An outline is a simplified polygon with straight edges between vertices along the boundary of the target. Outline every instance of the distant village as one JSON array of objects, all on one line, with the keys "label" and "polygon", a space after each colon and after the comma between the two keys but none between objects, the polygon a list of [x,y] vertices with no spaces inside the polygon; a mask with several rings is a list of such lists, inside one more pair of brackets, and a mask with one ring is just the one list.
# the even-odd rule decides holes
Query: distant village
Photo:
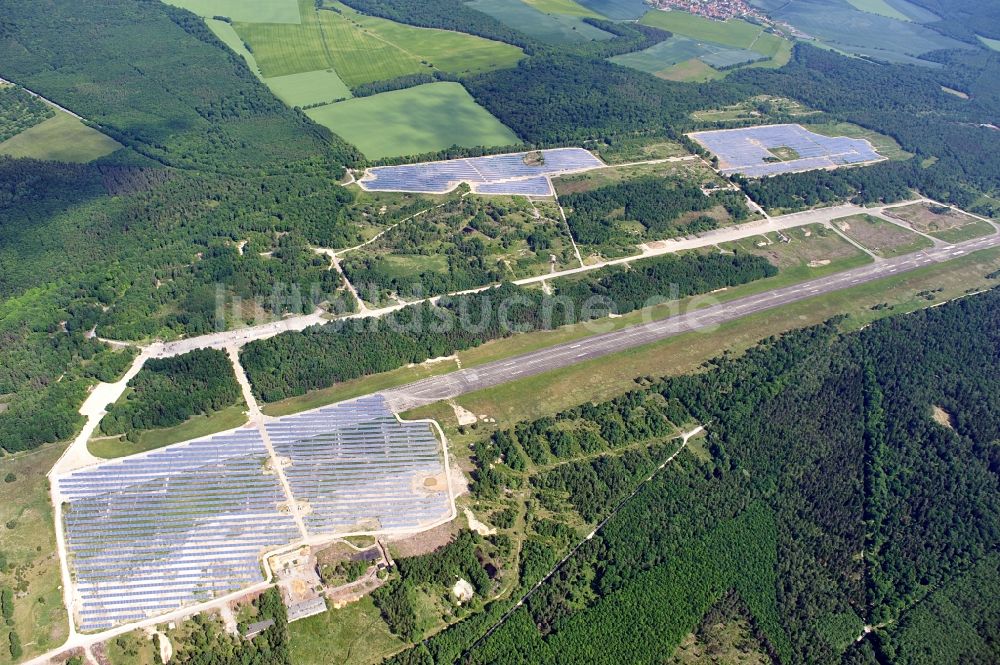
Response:
[{"label": "distant village", "polygon": [[764,14],[751,6],[746,0],[652,0],[651,5],[656,8],[662,10],[676,9],[686,11],[693,14],[719,20],[725,20],[736,17],[749,18],[755,18],[762,22],[769,21]]},{"label": "distant village", "polygon": [[751,6],[747,0],[646,0],[653,8],[663,11],[678,10],[711,19],[725,21],[731,18],[739,18],[763,25],[782,35],[788,35],[803,39],[811,39],[811,36],[783,21],[776,21],[760,10]]}]

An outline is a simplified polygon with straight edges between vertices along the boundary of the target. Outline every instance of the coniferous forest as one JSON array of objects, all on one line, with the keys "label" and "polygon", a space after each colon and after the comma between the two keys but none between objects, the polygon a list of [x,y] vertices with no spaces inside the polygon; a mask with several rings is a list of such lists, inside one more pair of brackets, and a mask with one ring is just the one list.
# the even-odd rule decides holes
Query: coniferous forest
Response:
[{"label": "coniferous forest", "polygon": [[[994,662],[998,656],[996,575],[1000,561],[1000,456],[996,443],[1000,434],[1000,336],[1000,291],[994,290],[937,308],[882,320],[859,332],[840,333],[838,320],[771,339],[738,358],[720,356],[702,373],[644,383],[637,391],[607,403],[584,406],[498,433],[476,445],[475,497],[500,503],[529,482],[538,502],[550,511],[596,523],[679,446],[676,439],[664,446],[664,435],[695,422],[707,423],[707,437],[694,441],[658,473],[518,609],[505,599],[397,657],[394,662],[553,663],[659,663],[718,601],[736,596],[762,647],[778,662],[881,663]],[[521,550],[521,582],[525,590],[556,563],[551,544],[558,529],[535,521]],[[499,629],[480,640],[511,609]],[[555,466],[540,474],[529,464]],[[585,454],[590,459],[559,464]],[[866,635],[866,624],[880,629]]]}]

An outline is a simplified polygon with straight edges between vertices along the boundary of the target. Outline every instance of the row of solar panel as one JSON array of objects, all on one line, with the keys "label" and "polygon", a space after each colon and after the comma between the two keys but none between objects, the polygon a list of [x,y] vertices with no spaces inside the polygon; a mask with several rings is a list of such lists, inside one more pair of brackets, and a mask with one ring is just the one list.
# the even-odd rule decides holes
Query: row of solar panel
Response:
[{"label": "row of solar panel", "polygon": [[[467,182],[475,186],[475,192],[521,194],[545,196],[552,192],[545,176],[563,172],[587,170],[604,166],[593,154],[581,148],[560,148],[541,151],[542,158],[536,163],[525,158],[530,153],[521,153],[386,167],[372,167],[359,183],[366,189],[377,191],[420,191],[447,192],[461,182]],[[498,182],[522,178],[523,185],[512,182]]]}]

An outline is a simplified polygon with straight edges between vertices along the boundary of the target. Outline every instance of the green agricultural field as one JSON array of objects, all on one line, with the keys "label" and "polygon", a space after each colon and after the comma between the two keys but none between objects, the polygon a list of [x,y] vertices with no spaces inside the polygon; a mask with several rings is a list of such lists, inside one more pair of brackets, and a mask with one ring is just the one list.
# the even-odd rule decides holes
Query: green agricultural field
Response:
[{"label": "green agricultural field", "polygon": [[748,49],[772,58],[781,50],[782,44],[785,40],[778,36],[764,31],[761,27],[738,19],[731,19],[725,22],[708,19],[680,11],[650,11],[642,18],[641,23],[670,31],[677,35],[681,35],[699,41],[710,42],[740,49]]},{"label": "green agricultural field", "polygon": [[8,155],[12,157],[28,157],[36,159],[82,163],[88,162],[111,153],[119,149],[121,145],[112,139],[64,112],[58,111],[55,116],[16,135],[0,144],[0,154]]},{"label": "green agricultural field", "polygon": [[697,57],[709,66],[729,67],[758,60],[765,56],[757,52],[746,49],[734,48],[721,44],[695,40],[684,36],[674,36],[645,50],[612,57],[611,62],[656,75],[664,74],[669,68]]},{"label": "green agricultural field", "polygon": [[693,58],[657,73],[657,76],[666,80],[684,82],[700,82],[722,78],[724,74],[713,68],[697,58]]},{"label": "green agricultural field", "polygon": [[523,0],[524,3],[544,13],[583,17],[602,18],[600,14],[579,4],[573,0]]},{"label": "green agricultural field", "polygon": [[370,159],[436,152],[452,146],[501,146],[519,144],[520,140],[512,131],[475,102],[461,84],[452,82],[439,82],[309,109],[307,115],[357,146]]},{"label": "green agricultural field", "polygon": [[615,63],[654,74],[663,79],[682,81],[701,81],[720,78],[725,74],[719,70],[752,63],[756,66],[779,67],[787,63],[791,54],[791,43],[775,34],[769,33],[759,26],[737,19],[724,22],[707,19],[680,11],[650,11],[640,21],[645,24],[674,32],[673,37],[643,51],[618,56],[612,59]]},{"label": "green agricultural field", "polygon": [[515,65],[524,55],[518,47],[457,32],[415,27],[361,14],[340,3],[333,3],[318,11],[309,0],[300,0],[301,23],[296,25],[236,23],[235,30],[250,46],[264,76],[270,78],[333,69],[348,87],[424,72],[442,71],[454,74],[476,73]]},{"label": "green agricultural field", "polygon": [[910,21],[909,17],[886,2],[886,0],[846,0],[857,9],[862,11],[902,21]]},{"label": "green agricultural field", "polygon": [[205,21],[210,30],[228,47],[245,60],[251,71],[260,77],[260,69],[253,55],[246,47],[243,41],[229,22],[224,21],[212,18],[206,18]]},{"label": "green agricultural field", "polygon": [[209,18],[217,16],[226,16],[234,21],[247,22],[295,24],[300,22],[299,6],[295,0],[163,0],[168,4],[186,9],[200,16]]},{"label": "green agricultural field", "polygon": [[1000,40],[987,38],[977,34],[978,39],[985,45],[989,48],[995,51],[1000,51]]},{"label": "green agricultural field", "polygon": [[290,106],[303,106],[328,103],[349,99],[353,96],[350,90],[333,69],[327,69],[269,78],[263,80],[276,96]]},{"label": "green agricultural field", "polygon": [[580,17],[561,14],[546,13],[519,0],[473,0],[468,6],[491,16],[512,28],[546,43],[558,45],[577,43],[588,41],[611,39],[612,35],[582,21]]},{"label": "green agricultural field", "polygon": [[708,52],[703,46],[694,40],[680,36],[674,36],[644,50],[621,55],[609,58],[614,63],[649,73],[656,74],[672,66],[690,59],[695,58]]},{"label": "green agricultural field", "polygon": [[454,74],[468,74],[512,67],[524,56],[520,48],[507,44],[452,31],[420,28],[361,14],[340,3],[334,3],[347,19],[363,30],[391,43],[401,50],[412,54],[433,68]]},{"label": "green agricultural field", "polygon": [[639,18],[650,9],[648,4],[643,0],[577,0],[580,4],[612,20],[634,20]]},{"label": "green agricultural field", "polygon": [[273,24],[235,23],[234,27],[237,33],[253,50],[254,56],[264,77],[273,77],[318,70],[324,70],[333,66],[332,59],[324,44],[324,38],[319,20],[312,9],[307,8],[312,4],[303,2],[306,5],[302,23],[293,25]]}]

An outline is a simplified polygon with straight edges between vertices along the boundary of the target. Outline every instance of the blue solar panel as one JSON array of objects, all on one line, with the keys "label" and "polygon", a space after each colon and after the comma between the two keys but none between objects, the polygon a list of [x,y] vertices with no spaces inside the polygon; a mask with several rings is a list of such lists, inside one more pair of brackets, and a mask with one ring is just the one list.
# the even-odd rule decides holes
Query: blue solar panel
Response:
[{"label": "blue solar panel", "polygon": [[427,484],[428,479],[440,478],[444,471],[442,450],[433,430],[428,423],[401,423],[392,415],[381,396],[376,395],[271,422],[266,427],[277,454],[291,460],[284,472],[295,496],[308,504],[308,511],[304,518],[310,531],[327,532],[335,531],[416,528],[450,515],[450,498],[440,483]]},{"label": "blue solar panel", "polygon": [[[296,540],[302,535],[286,508],[288,499],[274,470],[259,430],[245,428],[70,472],[56,480],[64,507],[64,528],[77,598],[75,610],[80,631],[98,630],[164,613],[263,581],[259,560],[264,551]],[[379,395],[267,421],[266,428],[311,535],[363,530],[417,529],[451,515],[451,498],[445,487],[442,447],[429,423],[399,423]]]},{"label": "blue solar panel", "polygon": [[[720,171],[725,174],[737,173],[750,177],[757,177],[785,173],[869,162],[883,159],[867,140],[844,137],[829,137],[816,134],[797,124],[776,125],[691,133],[691,137],[718,157]],[[770,150],[782,147],[792,148],[798,154],[797,158],[786,161],[771,161],[775,156]]]},{"label": "blue solar panel", "polygon": [[476,192],[486,194],[520,194],[532,196],[549,196],[553,193],[546,177],[562,173],[585,171],[600,167],[604,164],[588,151],[581,148],[561,148],[540,151],[542,158],[539,163],[524,158],[537,153],[519,153],[395,166],[370,168],[358,184],[369,191],[387,191],[444,193],[450,191],[463,182],[469,183]]}]

